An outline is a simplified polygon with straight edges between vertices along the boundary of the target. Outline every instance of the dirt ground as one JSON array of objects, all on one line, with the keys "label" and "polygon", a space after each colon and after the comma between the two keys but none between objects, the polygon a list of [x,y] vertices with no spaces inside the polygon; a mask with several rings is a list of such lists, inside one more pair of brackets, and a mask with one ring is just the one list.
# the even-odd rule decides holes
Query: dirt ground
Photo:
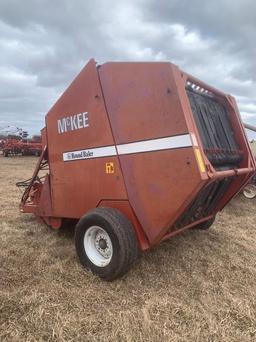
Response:
[{"label": "dirt ground", "polygon": [[209,231],[200,231],[192,230],[174,238],[142,256],[126,276],[112,283],[105,283],[80,266],[75,251],[72,231],[54,231],[38,223],[32,215],[19,214],[18,205],[21,194],[15,186],[16,182],[30,177],[36,161],[36,157],[15,157],[5,158],[0,155],[0,182],[1,186],[0,211],[0,341],[176,341],[234,341],[239,342],[256,341],[256,231],[255,227],[256,215],[256,200],[247,200],[239,196],[219,215],[215,224]]}]

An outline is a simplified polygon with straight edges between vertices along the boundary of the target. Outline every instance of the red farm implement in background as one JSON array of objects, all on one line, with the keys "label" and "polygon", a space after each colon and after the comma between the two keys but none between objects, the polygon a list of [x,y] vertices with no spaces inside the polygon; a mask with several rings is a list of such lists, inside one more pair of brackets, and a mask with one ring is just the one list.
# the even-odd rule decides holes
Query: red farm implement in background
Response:
[{"label": "red farm implement in background", "polygon": [[20,141],[15,139],[10,139],[8,138],[4,140],[2,146],[2,151],[4,156],[7,157],[10,155],[14,155],[19,154],[21,153],[20,146]]},{"label": "red farm implement in background", "polygon": [[77,222],[75,237],[76,250],[81,263],[106,280],[112,280],[124,274],[138,255],[138,250],[146,250],[173,236],[191,228],[207,229],[211,226],[217,213],[242,189],[255,172],[255,161],[251,152],[234,98],[206,84],[181,70],[175,65],[165,62],[155,63],[111,62],[98,66],[91,60],[46,115],[46,126],[43,131],[43,151],[31,180],[26,182],[20,206],[21,212],[32,213],[47,224],[58,230],[67,219]]},{"label": "red farm implement in background", "polygon": [[39,142],[26,142],[21,140],[11,139],[6,139],[3,144],[2,148],[3,154],[6,157],[13,155],[19,155],[17,154],[26,155],[33,155],[38,156],[41,154],[42,150],[42,144]]},{"label": "red farm implement in background", "polygon": [[5,145],[5,139],[0,139],[0,151],[2,151]]}]

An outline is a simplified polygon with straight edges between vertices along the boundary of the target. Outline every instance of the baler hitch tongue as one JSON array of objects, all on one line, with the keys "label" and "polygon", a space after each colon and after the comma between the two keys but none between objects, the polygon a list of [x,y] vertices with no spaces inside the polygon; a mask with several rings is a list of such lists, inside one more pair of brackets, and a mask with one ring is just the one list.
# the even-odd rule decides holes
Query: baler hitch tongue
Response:
[{"label": "baler hitch tongue", "polygon": [[21,199],[20,206],[20,211],[25,212],[31,213],[31,212],[35,213],[39,203],[42,190],[46,175],[39,176],[40,172],[45,170],[48,171],[47,149],[45,147],[38,161],[32,177],[24,181],[16,182],[16,186],[20,188],[25,188]]}]

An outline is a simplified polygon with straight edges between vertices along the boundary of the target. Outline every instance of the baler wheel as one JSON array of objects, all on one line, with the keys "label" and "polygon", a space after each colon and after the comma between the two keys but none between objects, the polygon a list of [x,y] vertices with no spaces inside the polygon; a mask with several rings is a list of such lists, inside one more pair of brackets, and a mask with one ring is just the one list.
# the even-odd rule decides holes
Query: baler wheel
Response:
[{"label": "baler wheel", "polygon": [[78,256],[82,265],[90,268],[93,273],[108,281],[111,281],[124,275],[128,270],[137,257],[138,249],[137,240],[134,229],[131,223],[122,213],[115,209],[99,207],[89,212],[80,219],[76,227],[75,234],[75,243]]},{"label": "baler wheel", "polygon": [[199,224],[194,227],[194,229],[207,230],[211,227],[215,220],[215,217],[217,216],[213,216],[212,218]]},{"label": "baler wheel", "polygon": [[256,185],[252,184],[247,184],[243,190],[243,195],[248,199],[252,199],[256,197]]}]

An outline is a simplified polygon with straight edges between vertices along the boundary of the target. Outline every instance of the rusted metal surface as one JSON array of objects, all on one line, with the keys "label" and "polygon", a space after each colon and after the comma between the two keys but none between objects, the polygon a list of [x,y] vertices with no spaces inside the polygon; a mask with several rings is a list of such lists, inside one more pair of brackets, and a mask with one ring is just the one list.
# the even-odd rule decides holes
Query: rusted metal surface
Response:
[{"label": "rusted metal surface", "polygon": [[[33,183],[21,204],[22,211],[33,212],[55,228],[60,226],[62,218],[73,218],[78,219],[89,210],[98,206],[111,206],[123,212],[133,223],[140,246],[144,250],[166,238],[179,233],[215,215],[246,183],[255,171],[255,162],[250,150],[234,98],[215,89],[179,70],[177,66],[170,63],[107,63],[98,68],[92,59],[46,115],[46,126],[42,133],[42,141],[49,151],[45,156],[49,164],[49,173],[39,191],[40,196],[29,204],[30,192],[33,188]],[[227,146],[206,147],[192,107],[186,89],[188,84],[203,96],[212,96],[216,102],[229,113],[228,134],[233,134],[235,139],[233,144],[227,136]],[[211,203],[211,198],[204,202],[196,201],[205,189],[213,184],[213,190],[208,194],[216,199]],[[227,186],[218,188],[218,186],[227,180]],[[40,162],[32,181],[32,184],[40,167]],[[229,158],[228,151],[235,157]],[[210,162],[207,156],[214,156]]]}]

